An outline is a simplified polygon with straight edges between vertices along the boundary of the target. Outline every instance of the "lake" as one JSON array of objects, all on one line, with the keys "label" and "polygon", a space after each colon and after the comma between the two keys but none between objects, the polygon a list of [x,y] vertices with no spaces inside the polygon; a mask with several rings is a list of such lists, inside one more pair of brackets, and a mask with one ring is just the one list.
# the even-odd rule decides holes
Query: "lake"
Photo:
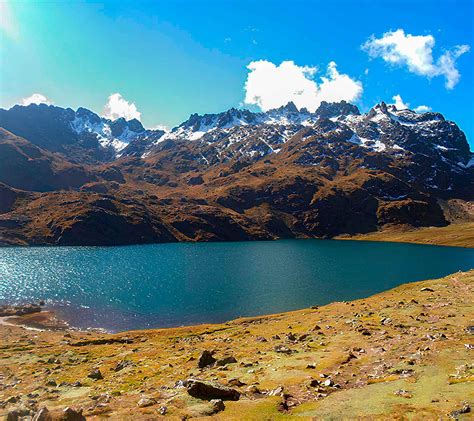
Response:
[{"label": "lake", "polygon": [[324,240],[283,240],[275,241],[218,243],[177,243],[116,247],[98,247],[0,248],[0,303],[31,302],[43,299],[75,327],[100,327],[112,331],[226,321],[241,316],[250,316],[287,311],[336,301],[357,299],[391,288],[402,283],[444,276],[459,270],[467,270],[474,267],[474,249],[390,243]]}]

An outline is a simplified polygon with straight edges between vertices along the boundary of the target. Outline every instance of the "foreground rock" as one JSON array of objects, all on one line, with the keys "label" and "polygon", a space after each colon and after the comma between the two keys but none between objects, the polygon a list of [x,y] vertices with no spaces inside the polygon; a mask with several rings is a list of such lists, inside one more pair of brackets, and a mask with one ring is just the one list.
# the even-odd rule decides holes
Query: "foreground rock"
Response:
[{"label": "foreground rock", "polygon": [[191,379],[187,380],[187,392],[192,396],[200,399],[207,400],[211,400],[216,399],[237,401],[240,397],[240,393],[235,389],[216,383]]}]

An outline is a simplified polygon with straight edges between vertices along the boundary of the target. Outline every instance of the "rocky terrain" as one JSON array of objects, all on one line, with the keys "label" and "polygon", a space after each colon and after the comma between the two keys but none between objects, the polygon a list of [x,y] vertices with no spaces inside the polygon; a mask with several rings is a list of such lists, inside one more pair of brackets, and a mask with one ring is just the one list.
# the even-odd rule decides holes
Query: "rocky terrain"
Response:
[{"label": "rocky terrain", "polygon": [[263,113],[232,109],[219,114],[194,115],[170,132],[145,129],[138,120],[107,120],[83,108],[74,110],[44,105],[15,106],[9,110],[0,110],[0,186],[0,245],[106,245],[179,241],[211,241],[318,237],[327,238],[344,235],[355,235],[387,230],[449,225],[457,214],[456,222],[468,222],[461,214],[472,202],[474,194],[474,161],[464,134],[455,123],[434,112],[418,113],[380,103],[363,115],[356,106],[344,102],[331,104],[323,102],[313,114],[292,104]]},{"label": "rocky terrain", "polygon": [[[339,302],[288,313],[234,320],[220,325],[205,325],[159,330],[135,331],[112,335],[94,332],[80,332],[56,323],[49,313],[32,305],[22,312],[20,308],[3,309],[0,327],[0,414],[9,420],[28,419],[44,420],[125,419],[150,420],[166,417],[173,419],[214,417],[229,420],[289,419],[472,419],[474,368],[473,362],[474,342],[474,271],[452,274],[446,278],[402,285],[392,290],[353,302]],[[38,328],[46,326],[49,330],[25,329],[24,324]]]}]

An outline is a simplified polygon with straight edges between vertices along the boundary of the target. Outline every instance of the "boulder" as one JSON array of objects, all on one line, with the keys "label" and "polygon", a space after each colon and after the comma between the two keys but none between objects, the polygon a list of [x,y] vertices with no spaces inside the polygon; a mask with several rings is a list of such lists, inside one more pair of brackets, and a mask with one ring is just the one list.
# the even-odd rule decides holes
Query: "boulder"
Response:
[{"label": "boulder", "polygon": [[81,410],[75,410],[69,407],[66,407],[60,417],[61,421],[86,421],[86,419],[83,415]]},{"label": "boulder", "polygon": [[239,400],[240,396],[240,392],[235,389],[222,385],[218,383],[203,381],[192,379],[187,380],[187,390],[188,394],[196,398],[206,400],[218,399],[235,401]]},{"label": "boulder", "polygon": [[213,351],[204,350],[198,360],[198,367],[200,368],[204,368],[213,365],[216,361],[216,360],[213,356]]},{"label": "boulder", "polygon": [[232,356],[227,356],[229,357],[225,357],[216,361],[216,366],[224,366],[228,364],[237,363],[237,362],[236,358]]}]

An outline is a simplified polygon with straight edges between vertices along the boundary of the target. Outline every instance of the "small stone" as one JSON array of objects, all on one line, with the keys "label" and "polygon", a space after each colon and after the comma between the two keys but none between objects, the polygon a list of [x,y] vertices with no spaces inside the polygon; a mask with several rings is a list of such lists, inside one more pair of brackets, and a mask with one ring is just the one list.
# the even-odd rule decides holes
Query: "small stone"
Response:
[{"label": "small stone", "polygon": [[251,385],[246,388],[246,392],[249,394],[261,394],[261,392],[257,386],[255,385]]},{"label": "small stone", "polygon": [[282,395],[282,394],[284,390],[283,386],[280,386],[275,389],[271,390],[268,394],[268,396],[278,396]]},{"label": "small stone", "polygon": [[88,377],[95,380],[99,380],[103,379],[103,376],[99,369],[94,369],[88,374],[87,378]]},{"label": "small stone", "polygon": [[212,410],[214,414],[222,411],[225,409],[225,405],[222,399],[212,399],[210,402]]},{"label": "small stone", "polygon": [[237,363],[237,362],[236,358],[232,356],[229,356],[218,360],[215,362],[216,366],[224,366],[228,364]]},{"label": "small stone", "polygon": [[135,364],[130,360],[125,360],[118,363],[117,364],[114,369],[115,372],[121,371],[123,369],[130,366],[132,366]]},{"label": "small stone", "polygon": [[459,409],[451,412],[449,415],[449,416],[453,418],[457,418],[458,416],[463,414],[470,413],[471,411],[470,405],[467,403],[465,403],[462,408]]},{"label": "small stone", "polygon": [[167,411],[167,407],[165,406],[161,406],[159,409],[160,416],[161,415],[166,415]]},{"label": "small stone", "polygon": [[246,383],[244,383],[237,378],[233,378],[228,381],[228,385],[231,386],[236,387],[240,387],[246,385]]},{"label": "small stone", "polygon": [[292,352],[292,350],[287,347],[283,345],[276,345],[274,349],[275,352],[280,353],[291,354]]},{"label": "small stone", "polygon": [[334,385],[334,382],[330,379],[326,379],[328,380],[325,380],[322,384],[327,387],[330,387]]},{"label": "small stone", "polygon": [[394,394],[401,397],[409,399],[413,396],[411,392],[408,391],[403,389],[396,390]]},{"label": "small stone", "polygon": [[428,287],[423,287],[425,288],[421,288],[420,291],[423,292],[434,292],[434,290],[433,289]]},{"label": "small stone", "polygon": [[157,402],[156,401],[150,398],[144,397],[140,399],[137,404],[140,408],[148,407],[153,405]]}]

